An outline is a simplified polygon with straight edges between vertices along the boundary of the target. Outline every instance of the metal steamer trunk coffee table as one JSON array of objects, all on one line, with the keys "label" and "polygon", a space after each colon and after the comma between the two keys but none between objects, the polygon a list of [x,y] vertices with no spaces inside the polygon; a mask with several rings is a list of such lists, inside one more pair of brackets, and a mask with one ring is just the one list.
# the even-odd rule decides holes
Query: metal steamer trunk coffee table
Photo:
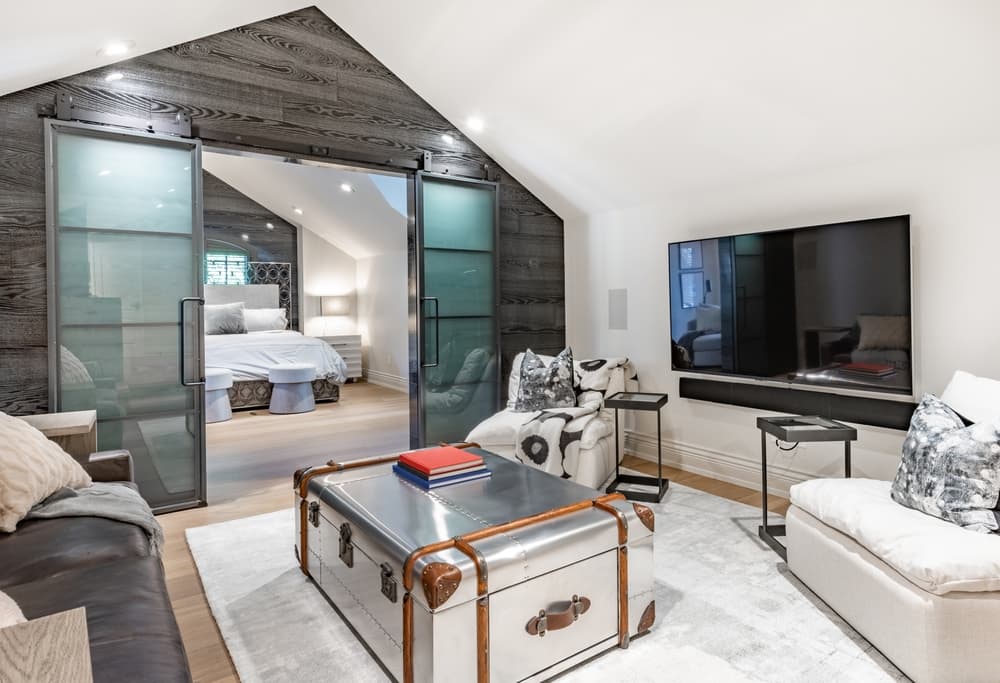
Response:
[{"label": "metal steamer trunk coffee table", "polygon": [[[669,479],[662,477],[662,435],[660,410],[668,401],[668,394],[643,392],[620,392],[605,400],[605,407],[614,409],[615,417],[615,454],[616,458],[615,478],[606,489],[606,493],[620,493],[630,500],[657,503],[661,501],[669,486]],[[626,474],[620,472],[621,453],[620,451],[618,410],[654,411],[657,417],[657,477]],[[635,490],[632,485],[646,486],[655,489],[650,492]]]},{"label": "metal steamer trunk coffee table", "polygon": [[770,435],[782,442],[796,444],[807,442],[844,442],[844,471],[847,478],[851,478],[851,442],[857,440],[857,429],[844,424],[817,416],[781,416],[777,417],[757,417],[757,427],[761,432],[761,497],[762,523],[758,529],[758,536],[783,559],[787,561],[787,549],[776,537],[786,535],[785,524],[768,524],[767,489],[767,436]]}]

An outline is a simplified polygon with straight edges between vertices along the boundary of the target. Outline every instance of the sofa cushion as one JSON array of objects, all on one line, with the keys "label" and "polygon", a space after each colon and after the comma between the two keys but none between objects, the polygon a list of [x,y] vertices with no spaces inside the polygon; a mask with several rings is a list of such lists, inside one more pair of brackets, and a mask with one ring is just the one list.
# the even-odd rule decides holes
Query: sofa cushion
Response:
[{"label": "sofa cushion", "polygon": [[0,573],[0,590],[13,585],[49,578],[73,569],[131,558],[149,556],[149,541],[143,530],[137,526],[95,517],[68,517],[55,519],[33,519],[22,522],[14,534],[0,533],[0,558],[3,558]]},{"label": "sofa cushion", "polygon": [[63,487],[80,488],[91,484],[91,478],[77,461],[56,444],[46,438],[42,432],[24,421],[0,412],[0,532],[13,532],[30,508]]},{"label": "sofa cushion", "polygon": [[966,426],[960,416],[934,395],[926,394],[912,416],[909,431],[903,445],[903,455],[892,486],[892,498],[898,503],[959,525],[970,530],[987,533],[1000,529],[1000,513],[996,510],[1000,494],[1000,422],[983,422]]},{"label": "sofa cushion", "polygon": [[983,377],[979,377],[963,371],[956,371],[941,397],[944,402],[961,416],[972,422],[985,422],[1000,418],[1000,381]]},{"label": "sofa cushion", "polygon": [[[466,441],[477,443],[490,451],[500,447],[513,447],[517,440],[518,429],[538,413],[524,413],[505,409],[480,423],[466,436]],[[614,433],[613,418],[607,411],[602,411],[596,419],[589,421],[582,432],[580,449],[592,448],[602,438],[610,436]]]},{"label": "sofa cushion", "polygon": [[169,682],[191,681],[184,648],[165,587],[162,566],[158,557],[132,558],[70,570],[53,577],[10,587],[7,591],[30,619],[82,606],[86,608],[94,682],[146,681]]},{"label": "sofa cushion", "polygon": [[902,506],[892,500],[890,493],[891,482],[866,479],[817,479],[794,485],[790,490],[792,503],[829,526],[849,536],[892,567],[914,584],[929,592],[940,595],[952,592],[979,592],[1000,590],[1000,536],[992,534],[974,534],[955,525]]}]

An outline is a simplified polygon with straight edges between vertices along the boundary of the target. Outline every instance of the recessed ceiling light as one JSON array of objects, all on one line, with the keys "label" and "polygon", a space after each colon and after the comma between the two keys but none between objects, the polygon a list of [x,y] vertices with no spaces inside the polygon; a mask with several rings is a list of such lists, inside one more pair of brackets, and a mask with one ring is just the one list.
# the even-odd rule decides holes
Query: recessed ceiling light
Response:
[{"label": "recessed ceiling light", "polygon": [[184,171],[188,171],[190,170],[190,166],[186,166],[182,168]]},{"label": "recessed ceiling light", "polygon": [[448,134],[442,134],[441,137],[442,141],[449,145],[454,144],[455,140],[455,139],[452,135]]},{"label": "recessed ceiling light", "polygon": [[345,182],[340,184],[340,189],[345,192],[353,192],[354,188],[348,183]]},{"label": "recessed ceiling light", "polygon": [[480,117],[472,116],[467,119],[466,123],[469,129],[475,132],[480,132],[484,129],[485,125],[484,121]]},{"label": "recessed ceiling light", "polygon": [[102,169],[102,170],[98,172],[98,175],[102,177],[108,176],[112,173],[111,170],[107,169]]},{"label": "recessed ceiling light", "polygon": [[241,235],[242,240],[247,241],[249,240],[249,235],[244,233],[244,234]]},{"label": "recessed ceiling light", "polygon": [[305,213],[304,212],[301,208],[297,207],[293,207],[293,211],[297,214],[299,215],[303,215]]},{"label": "recessed ceiling light", "polygon": [[124,73],[116,71],[110,73],[105,76],[104,80],[107,82],[112,82],[120,80],[124,78]]},{"label": "recessed ceiling light", "polygon": [[273,231],[274,227],[273,223],[269,222],[266,223],[266,228]]},{"label": "recessed ceiling light", "polygon": [[134,41],[111,41],[101,48],[97,54],[101,56],[110,57],[119,57],[128,53],[135,45]]},{"label": "recessed ceiling light", "polygon": [[175,188],[170,188],[166,191],[169,193],[174,193],[176,191]]},{"label": "recessed ceiling light", "polygon": [[164,204],[162,203],[157,203],[155,206],[156,209],[159,209],[163,208]]}]

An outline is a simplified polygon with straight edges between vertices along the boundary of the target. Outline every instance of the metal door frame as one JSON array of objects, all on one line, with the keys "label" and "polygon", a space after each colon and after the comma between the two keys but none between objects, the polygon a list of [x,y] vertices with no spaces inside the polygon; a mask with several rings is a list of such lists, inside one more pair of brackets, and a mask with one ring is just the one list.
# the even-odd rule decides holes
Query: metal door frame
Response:
[{"label": "metal door frame", "polygon": [[[494,293],[493,312],[496,367],[496,389],[494,412],[500,408],[502,369],[500,323],[500,288],[499,255],[500,241],[499,182],[425,171],[416,171],[412,176],[412,187],[408,182],[408,191],[413,201],[414,213],[410,222],[409,249],[410,270],[415,276],[410,283],[416,287],[411,297],[410,326],[411,335],[410,364],[410,447],[415,448],[425,446],[425,406],[421,398],[421,388],[426,386],[426,369],[423,364],[424,357],[425,319],[423,312],[424,290],[424,268],[423,247],[424,239],[423,208],[423,183],[425,179],[454,183],[469,186],[492,188],[494,197],[494,241],[493,245]],[[437,309],[435,318],[440,319]]]},{"label": "metal door frame", "polygon": [[[192,228],[191,233],[192,253],[193,297],[203,298],[204,239],[201,161],[202,144],[200,139],[150,132],[116,126],[46,118],[44,124],[46,192],[46,238],[48,321],[48,340],[49,410],[56,413],[60,407],[59,327],[58,284],[58,259],[56,201],[58,190],[58,179],[56,171],[56,149],[58,132],[65,130],[81,136],[184,148],[188,149],[191,155],[192,201]],[[206,453],[205,398],[203,388],[194,392],[194,409],[198,416],[199,429],[196,435],[194,501],[172,504],[155,508],[158,513],[206,505]],[[199,318],[196,354],[198,361],[200,378],[204,377],[204,346],[203,323]],[[183,336],[184,322],[182,317],[178,322],[178,328]],[[184,373],[184,360],[181,352],[180,369]]]}]

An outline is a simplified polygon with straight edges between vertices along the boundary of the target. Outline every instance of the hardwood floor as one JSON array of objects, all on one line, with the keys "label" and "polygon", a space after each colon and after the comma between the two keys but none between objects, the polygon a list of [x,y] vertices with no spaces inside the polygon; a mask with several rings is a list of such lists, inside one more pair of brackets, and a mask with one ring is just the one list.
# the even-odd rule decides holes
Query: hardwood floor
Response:
[{"label": "hardwood floor", "polygon": [[[404,450],[408,447],[408,397],[404,394],[365,383],[344,385],[341,402],[319,405],[315,412],[299,415],[269,415],[266,410],[235,413],[233,421],[208,425],[208,507],[159,516],[166,535],[164,562],[171,601],[182,635],[196,683],[237,682],[238,678],[209,607],[183,532],[189,528],[275,511],[292,505],[291,475],[296,468],[333,459],[348,459]],[[673,482],[753,506],[760,505],[757,491],[667,467],[664,472]],[[655,464],[627,455],[624,466],[655,475]],[[769,509],[783,514],[789,503],[780,497],[769,496]]]},{"label": "hardwood floor", "polygon": [[196,683],[234,682],[239,680],[205,598],[201,582],[185,540],[185,529],[279,510],[293,504],[291,477],[296,468],[337,459],[349,459],[404,450],[408,447],[408,395],[370,384],[360,383],[343,385],[341,401],[318,405],[315,412],[297,415],[272,415],[264,410],[236,412],[229,422],[208,425],[208,507],[158,516],[166,535],[164,562],[169,592]]},{"label": "hardwood floor", "polygon": [[[664,476],[670,479],[672,483],[676,483],[724,498],[759,508],[760,504],[760,491],[703,476],[698,474],[691,473],[668,466],[663,467]],[[626,455],[622,461],[623,466],[636,470],[649,475],[656,476],[656,463],[633,456]],[[768,494],[768,510],[783,515],[787,512],[790,502],[784,497]]]}]

